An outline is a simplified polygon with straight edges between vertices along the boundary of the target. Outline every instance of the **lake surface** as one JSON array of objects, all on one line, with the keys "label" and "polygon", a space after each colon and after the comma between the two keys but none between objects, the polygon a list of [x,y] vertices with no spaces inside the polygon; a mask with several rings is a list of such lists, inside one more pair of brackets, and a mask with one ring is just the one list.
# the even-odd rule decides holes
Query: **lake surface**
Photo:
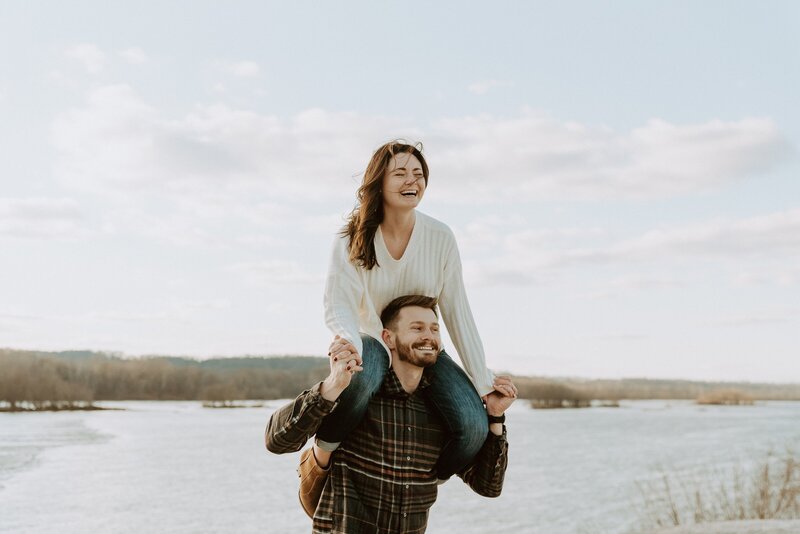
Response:
[{"label": "lake surface", "polygon": [[[147,402],[99,403],[125,411],[0,414],[0,533],[245,533],[308,534],[311,524],[298,505],[295,467],[300,454],[272,455],[263,447],[263,430],[271,412],[283,402],[271,401],[262,408],[208,409],[195,402]],[[713,468],[729,471],[738,463],[744,466],[762,460],[767,451],[800,446],[800,402],[769,402],[747,407],[699,407],[687,401],[622,401],[621,407],[568,410],[532,410],[525,401],[518,401],[507,414],[510,460],[503,495],[496,499],[479,498],[456,477],[440,488],[440,496],[431,513],[429,533],[481,533],[622,534],[638,528],[642,501],[636,484],[659,479],[663,471],[694,473]]]}]

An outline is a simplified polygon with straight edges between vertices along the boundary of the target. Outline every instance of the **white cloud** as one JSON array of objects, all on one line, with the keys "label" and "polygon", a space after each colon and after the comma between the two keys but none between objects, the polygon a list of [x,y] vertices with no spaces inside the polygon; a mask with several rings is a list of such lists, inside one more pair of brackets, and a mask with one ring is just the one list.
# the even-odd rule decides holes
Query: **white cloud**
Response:
[{"label": "white cloud", "polygon": [[798,310],[789,310],[758,312],[730,316],[726,318],[707,321],[703,326],[733,327],[737,328],[742,327],[754,327],[779,324],[797,321]]},{"label": "white cloud", "polygon": [[96,74],[102,70],[105,64],[106,54],[95,45],[88,43],[83,43],[71,47],[65,50],[65,57],[79,61],[87,71],[92,74]]},{"label": "white cloud", "polygon": [[513,85],[511,82],[491,79],[489,80],[485,80],[477,81],[473,83],[468,86],[468,90],[474,94],[483,95],[487,93],[492,89],[498,87],[505,87]]},{"label": "white cloud", "polygon": [[[649,231],[640,236],[608,244],[579,247],[545,247],[532,246],[529,240],[531,235],[536,238],[538,232],[528,230],[510,234],[504,240],[504,251],[495,259],[470,265],[469,272],[472,282],[483,284],[527,284],[550,280],[566,267],[597,266],[623,264],[639,264],[670,265],[687,259],[708,258],[733,265],[744,259],[786,261],[800,259],[800,208],[734,220],[719,219],[706,222]],[[584,233],[600,237],[605,234],[595,228]],[[790,285],[795,279],[787,270],[784,281]],[[622,279],[623,286],[631,287],[631,280]],[[565,234],[581,235],[580,231],[573,229]],[[602,297],[611,293],[607,290],[602,290]],[[501,239],[498,233],[494,238],[498,243]]]},{"label": "white cloud", "polygon": [[113,310],[92,310],[83,314],[52,317],[61,320],[73,320],[90,322],[103,321],[121,322],[126,323],[130,322],[189,323],[198,317],[206,313],[232,309],[232,304],[228,298],[213,299],[175,300],[162,303],[160,307],[155,309],[137,312]]},{"label": "white cloud", "polygon": [[139,47],[130,47],[123,50],[119,51],[119,55],[126,61],[131,64],[137,65],[146,63],[150,60],[143,49]]},{"label": "white cloud", "polygon": [[285,200],[287,195],[308,198],[352,197],[356,182],[352,176],[360,171],[377,140],[383,139],[388,131],[396,131],[399,121],[380,117],[366,117],[346,112],[332,113],[312,108],[286,120],[249,111],[234,110],[224,105],[199,106],[183,118],[173,119],[161,116],[156,109],[145,103],[130,86],[116,85],[95,89],[88,96],[86,106],[58,115],[52,127],[52,139],[57,151],[56,176],[74,186],[94,190],[116,191],[157,190],[160,194],[205,195],[211,198],[227,191],[259,193],[267,200]]},{"label": "white cloud", "polygon": [[698,224],[650,231],[638,238],[622,242],[596,257],[601,258],[605,256],[608,260],[622,259],[657,259],[676,255],[687,256],[713,256],[727,258],[740,258],[744,256],[780,255],[784,254],[797,255],[800,251],[800,208],[735,220],[720,219]]},{"label": "white cloud", "polygon": [[191,195],[209,190],[249,188],[273,200],[286,197],[351,198],[372,150],[385,139],[397,136],[424,140],[431,166],[431,192],[453,201],[473,203],[520,202],[551,198],[592,199],[662,197],[695,192],[756,175],[774,165],[786,151],[786,142],[771,119],[749,118],[731,122],[716,121],[682,126],[655,119],[627,133],[539,116],[527,111],[517,118],[502,119],[489,116],[441,119],[420,130],[399,118],[310,109],[286,119],[218,104],[197,106],[182,118],[167,117],[128,86],[120,85],[92,89],[84,106],[59,115],[52,126],[53,139],[58,155],[56,175],[74,184],[95,189],[126,189],[157,188],[162,193],[171,191]]},{"label": "white cloud", "polygon": [[662,276],[652,276],[633,273],[628,274],[616,277],[611,280],[602,288],[579,295],[579,297],[587,299],[594,300],[613,298],[623,295],[643,291],[650,291],[664,288],[668,289],[685,287],[687,285],[685,281],[675,279]]},{"label": "white cloud", "polygon": [[0,198],[0,237],[27,239],[77,238],[86,235],[86,230],[82,227],[83,217],[78,204],[73,199],[65,198]]},{"label": "white cloud", "polygon": [[569,227],[555,228],[530,228],[530,223],[523,217],[519,215],[495,215],[481,216],[467,224],[463,228],[457,227],[453,229],[458,239],[459,247],[463,255],[468,256],[472,254],[480,255],[491,249],[495,249],[498,245],[513,250],[532,248],[541,248],[546,245],[561,244],[568,240],[573,242],[577,240],[594,240],[607,234],[604,230],[596,227],[586,228]]},{"label": "white cloud", "polygon": [[518,262],[511,264],[507,264],[502,261],[492,261],[488,262],[464,263],[464,276],[468,286],[495,286],[504,285],[511,286],[534,285],[545,285],[554,279],[553,273],[526,267]]},{"label": "white cloud", "polygon": [[294,261],[278,260],[266,260],[253,262],[242,262],[233,264],[228,267],[228,271],[242,276],[250,285],[261,286],[296,284],[304,285],[311,284],[321,284],[324,279],[323,273],[310,273],[300,264]]},{"label": "white cloud", "polygon": [[784,265],[772,266],[762,267],[757,270],[747,270],[736,273],[733,277],[732,281],[736,286],[747,287],[773,285],[781,287],[787,287],[800,285],[800,268]]},{"label": "white cloud", "polygon": [[546,244],[559,243],[569,240],[573,241],[579,239],[594,239],[605,236],[607,232],[603,229],[596,227],[586,228],[566,227],[564,228],[550,228],[530,229],[512,233],[507,236],[504,240],[507,247],[511,249],[524,249],[539,248]]},{"label": "white cloud", "polygon": [[262,72],[260,67],[257,62],[246,60],[240,60],[242,61],[225,62],[221,62],[220,65],[223,70],[237,77],[248,78],[256,77]]},{"label": "white cloud", "polygon": [[144,237],[155,242],[163,242],[184,247],[199,247],[209,249],[227,249],[230,244],[230,238],[222,233],[213,231],[213,225],[204,225],[204,220],[196,215],[188,214],[183,210],[154,213],[140,209],[128,209],[117,214],[118,222],[114,225],[118,233],[128,233]]},{"label": "white cloud", "polygon": [[234,238],[235,243],[249,247],[258,248],[272,248],[284,242],[272,235],[266,234],[254,234],[250,235],[245,235]]},{"label": "white cloud", "polygon": [[511,202],[528,199],[606,199],[663,197],[700,191],[755,175],[771,167],[788,152],[788,144],[771,119],[751,118],[726,122],[715,120],[695,125],[677,125],[655,119],[629,132],[616,132],[607,128],[557,120],[526,111],[519,118],[501,119],[487,115],[434,121],[426,144],[435,163],[431,176],[443,181],[449,195],[473,201],[491,199]]},{"label": "white cloud", "polygon": [[680,287],[685,283],[671,278],[648,276],[639,274],[629,274],[617,277],[611,281],[610,286],[617,289],[624,290],[638,290],[658,288]]}]

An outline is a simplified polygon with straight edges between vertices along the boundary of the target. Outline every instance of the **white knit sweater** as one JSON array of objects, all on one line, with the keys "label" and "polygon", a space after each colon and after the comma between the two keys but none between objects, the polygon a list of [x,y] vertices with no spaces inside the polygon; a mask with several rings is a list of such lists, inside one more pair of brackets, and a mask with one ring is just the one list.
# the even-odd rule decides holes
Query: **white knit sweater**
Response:
[{"label": "white knit sweater", "polygon": [[486,367],[484,351],[470,308],[464,288],[460,258],[453,233],[447,225],[416,210],[415,224],[408,245],[401,259],[395,260],[388,252],[380,228],[376,232],[374,243],[378,266],[368,270],[355,266],[349,261],[347,247],[349,238],[337,236],[334,242],[332,257],[326,282],[324,301],[326,323],[330,330],[353,343],[360,355],[362,351],[360,332],[379,340],[389,354],[391,353],[381,339],[382,326],[379,314],[389,302],[400,296],[416,294],[438,298],[440,313],[465,369],[481,396],[493,391],[493,375]]}]

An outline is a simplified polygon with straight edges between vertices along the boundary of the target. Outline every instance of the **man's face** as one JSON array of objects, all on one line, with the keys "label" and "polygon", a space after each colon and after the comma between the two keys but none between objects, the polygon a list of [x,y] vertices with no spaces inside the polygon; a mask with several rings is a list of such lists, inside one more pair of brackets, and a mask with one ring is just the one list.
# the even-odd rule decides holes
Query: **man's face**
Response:
[{"label": "man's face", "polygon": [[393,330],[397,355],[400,360],[419,367],[427,367],[435,364],[441,346],[441,342],[438,319],[432,309],[414,306],[407,306],[399,311],[396,327]]}]

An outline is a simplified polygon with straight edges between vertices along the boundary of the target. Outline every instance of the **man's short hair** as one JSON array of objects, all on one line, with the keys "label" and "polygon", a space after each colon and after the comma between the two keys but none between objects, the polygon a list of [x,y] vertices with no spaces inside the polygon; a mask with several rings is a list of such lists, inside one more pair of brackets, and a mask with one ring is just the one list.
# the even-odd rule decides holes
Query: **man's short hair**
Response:
[{"label": "man's short hair", "polygon": [[400,310],[405,307],[412,306],[416,306],[431,309],[438,319],[438,314],[437,309],[438,301],[435,297],[431,297],[420,295],[406,295],[394,299],[385,307],[381,313],[380,318],[384,328],[392,330],[396,325]]}]

